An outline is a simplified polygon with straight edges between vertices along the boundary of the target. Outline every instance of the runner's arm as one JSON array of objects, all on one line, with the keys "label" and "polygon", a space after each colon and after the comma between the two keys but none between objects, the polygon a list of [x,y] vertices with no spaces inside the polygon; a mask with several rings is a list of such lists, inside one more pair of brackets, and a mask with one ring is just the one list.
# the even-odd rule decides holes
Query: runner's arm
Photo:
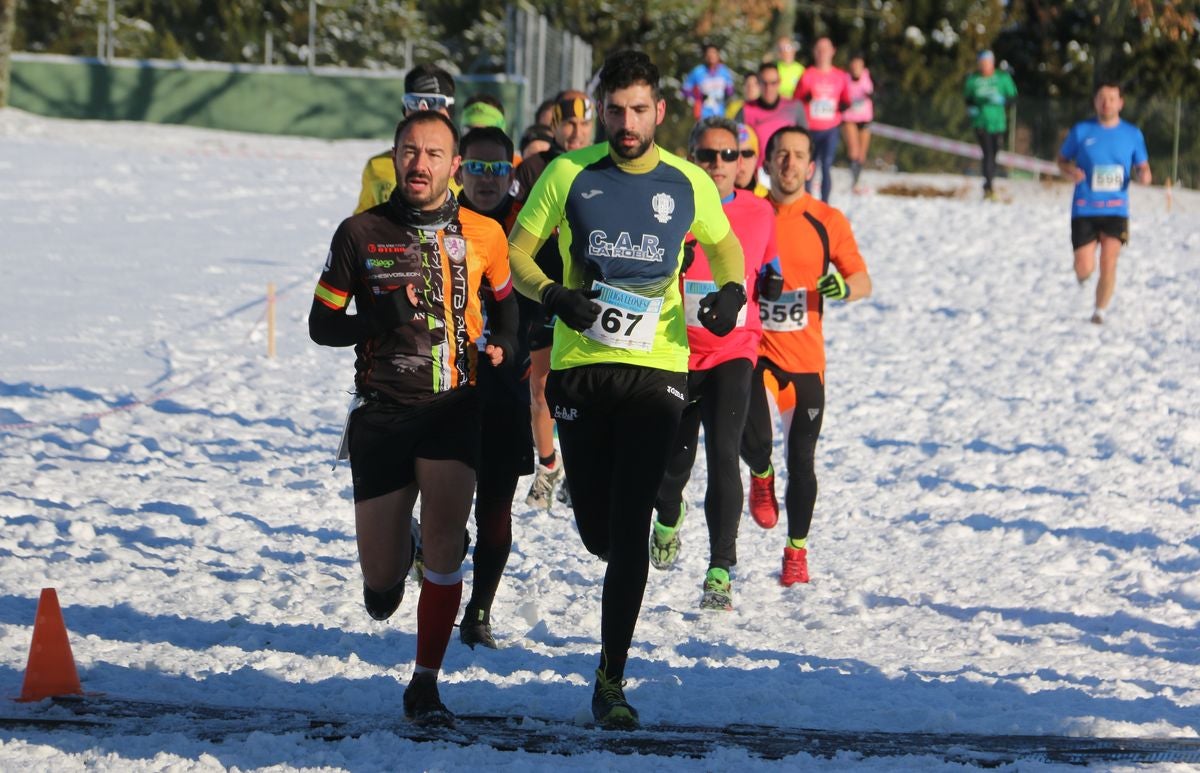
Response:
[{"label": "runner's arm", "polygon": [[868,272],[864,270],[843,278],[849,290],[845,302],[851,302],[864,299],[870,296],[873,288],[871,279]]},{"label": "runner's arm", "polygon": [[1074,161],[1063,156],[1059,155],[1057,159],[1057,164],[1062,174],[1075,182],[1081,182],[1086,176],[1082,169],[1079,168]]},{"label": "runner's arm", "polygon": [[1136,176],[1136,181],[1143,185],[1150,185],[1152,181],[1151,169],[1148,161],[1133,166],[1133,171]]},{"label": "runner's arm", "polygon": [[311,340],[322,346],[341,347],[352,346],[366,339],[369,335],[363,315],[347,315],[345,309],[335,310],[315,297],[309,315],[309,331]]},{"label": "runner's arm", "polygon": [[540,250],[546,239],[540,238],[523,228],[518,221],[513,228],[509,236],[509,259],[514,287],[522,294],[541,303],[541,297],[546,288],[554,283],[537,264],[534,257]]},{"label": "runner's arm", "polygon": [[745,261],[742,245],[731,228],[724,237],[714,244],[701,242],[705,254],[708,258],[714,280],[718,288],[730,282],[742,284]]}]

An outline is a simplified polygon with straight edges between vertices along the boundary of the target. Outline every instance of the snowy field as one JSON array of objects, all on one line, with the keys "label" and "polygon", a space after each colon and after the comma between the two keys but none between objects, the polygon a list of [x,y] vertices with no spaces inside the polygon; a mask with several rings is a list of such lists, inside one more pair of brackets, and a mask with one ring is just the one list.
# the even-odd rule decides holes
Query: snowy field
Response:
[{"label": "snowy field", "polygon": [[[847,177],[835,179],[834,202],[850,215],[876,285],[873,299],[828,312],[828,415],[818,453],[821,490],[809,549],[813,583],[784,590],[776,582],[785,534],[742,521],[733,613],[702,614],[696,609],[707,558],[702,461],[690,485],[681,564],[651,577],[629,665],[629,696],[647,723],[759,723],[789,727],[896,731],[1197,737],[1200,723],[1200,194],[1177,191],[1169,211],[1162,187],[1134,190],[1132,231],[1108,324],[1090,325],[1093,285],[1080,290],[1071,271],[1067,186],[1003,180],[1012,203],[979,202],[977,179],[866,175],[873,188],[903,180],[971,191],[951,200],[849,195]],[[415,593],[388,623],[373,622],[362,609],[348,466],[331,467],[352,373],[352,351],[316,347],[307,337],[306,311],[332,232],[355,205],[362,162],[383,144],[262,137],[155,125],[56,121],[0,110],[0,254],[6,286],[0,348],[0,695],[20,694],[39,589],[57,587],[84,689],[125,698],[376,713],[397,718],[415,647]],[[492,618],[503,649],[472,651],[452,639],[441,694],[453,711],[585,717],[598,646],[601,563],[584,553],[568,512],[532,513],[519,497],[514,516],[515,546]],[[385,732],[337,742],[258,734],[217,743],[174,734],[92,737],[76,731],[0,730],[0,768],[53,770],[452,769],[756,769],[774,767],[735,749],[695,761],[594,754],[565,758],[411,742]],[[864,759],[789,758],[787,769],[958,770],[936,758]],[[270,282],[278,288],[278,356],[266,358],[265,293]],[[11,702],[4,716],[43,709]],[[1051,770],[1057,766],[1025,762],[1008,769]]]}]

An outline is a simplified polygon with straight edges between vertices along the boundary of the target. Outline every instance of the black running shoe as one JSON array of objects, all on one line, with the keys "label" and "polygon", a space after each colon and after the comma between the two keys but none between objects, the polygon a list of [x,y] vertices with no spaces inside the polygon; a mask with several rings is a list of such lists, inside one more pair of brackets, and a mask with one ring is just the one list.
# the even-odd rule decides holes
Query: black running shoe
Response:
[{"label": "black running shoe", "polygon": [[498,649],[498,645],[492,635],[490,623],[490,616],[487,610],[479,609],[468,606],[465,611],[463,619],[460,625],[460,640],[472,649],[478,644],[491,649]]},{"label": "black running shoe", "polygon": [[370,616],[377,621],[387,620],[396,610],[404,597],[405,587],[405,579],[401,578],[399,582],[389,590],[379,592],[372,590],[364,581],[363,586],[364,604]]},{"label": "black running shoe", "polygon": [[639,727],[638,712],[626,700],[623,692],[624,680],[610,679],[598,668],[591,705],[593,716],[598,725],[606,729],[634,730]]},{"label": "black running shoe", "polygon": [[454,716],[440,700],[436,674],[429,672],[421,672],[414,675],[403,696],[404,716],[415,725],[422,727],[454,727]]}]

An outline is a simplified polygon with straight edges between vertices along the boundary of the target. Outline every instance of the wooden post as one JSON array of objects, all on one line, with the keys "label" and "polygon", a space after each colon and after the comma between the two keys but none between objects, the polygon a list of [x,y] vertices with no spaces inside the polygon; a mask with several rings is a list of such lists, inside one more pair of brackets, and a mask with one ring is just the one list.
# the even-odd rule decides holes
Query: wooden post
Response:
[{"label": "wooden post", "polygon": [[1165,183],[1166,207],[1168,213],[1170,213],[1172,208],[1172,181],[1169,177]]},{"label": "wooden post", "polygon": [[269,283],[267,291],[267,304],[266,308],[267,326],[267,338],[268,358],[274,358],[276,350],[275,341],[275,310],[276,304],[275,287],[275,283]]}]

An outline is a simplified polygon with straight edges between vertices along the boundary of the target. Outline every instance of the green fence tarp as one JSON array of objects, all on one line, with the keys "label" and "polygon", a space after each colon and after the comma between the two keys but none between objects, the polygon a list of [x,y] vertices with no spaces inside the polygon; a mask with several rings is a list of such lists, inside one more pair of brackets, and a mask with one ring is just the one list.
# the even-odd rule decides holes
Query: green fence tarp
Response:
[{"label": "green fence tarp", "polygon": [[[118,61],[108,65],[96,59],[18,54],[13,57],[9,101],[11,107],[50,117],[105,120],[147,121],[238,131],[307,136],[330,139],[390,137],[402,112],[403,79],[399,73],[382,76],[345,70],[308,72],[302,68],[259,67],[242,65],[188,65],[163,62]],[[457,80],[458,105],[480,90],[496,95],[506,105],[506,114],[516,116],[523,84],[500,78],[469,78]]]}]

